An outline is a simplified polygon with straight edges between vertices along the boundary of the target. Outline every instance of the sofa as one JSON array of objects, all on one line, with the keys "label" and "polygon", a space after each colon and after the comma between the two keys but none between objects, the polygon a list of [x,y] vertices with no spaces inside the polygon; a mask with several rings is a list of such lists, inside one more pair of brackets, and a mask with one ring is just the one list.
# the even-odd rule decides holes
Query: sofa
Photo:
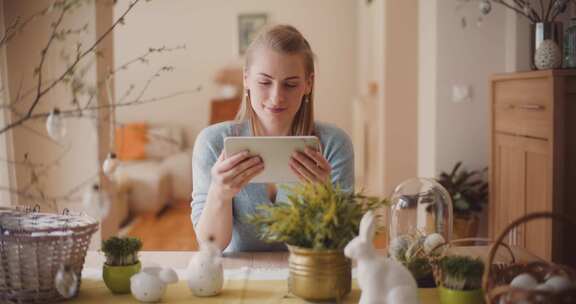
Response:
[{"label": "sofa", "polygon": [[184,128],[178,126],[152,125],[145,123],[131,123],[117,128],[115,134],[116,149],[120,163],[114,174],[113,180],[118,186],[126,191],[129,211],[132,215],[142,213],[158,213],[171,204],[178,201],[189,201],[192,190],[191,155],[191,150],[185,141]]}]

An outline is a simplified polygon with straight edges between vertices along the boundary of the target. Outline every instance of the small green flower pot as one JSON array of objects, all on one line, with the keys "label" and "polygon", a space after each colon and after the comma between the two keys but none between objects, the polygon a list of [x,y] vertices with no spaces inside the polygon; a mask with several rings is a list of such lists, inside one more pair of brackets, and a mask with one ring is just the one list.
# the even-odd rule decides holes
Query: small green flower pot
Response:
[{"label": "small green flower pot", "polygon": [[455,290],[446,288],[440,285],[438,288],[440,299],[440,304],[483,304],[484,300],[483,293],[481,289],[471,290]]},{"label": "small green flower pot", "polygon": [[130,278],[135,274],[139,272],[141,268],[141,263],[137,262],[136,264],[124,266],[110,266],[106,264],[103,265],[103,279],[107,287],[112,293],[119,294],[125,294],[130,293]]}]

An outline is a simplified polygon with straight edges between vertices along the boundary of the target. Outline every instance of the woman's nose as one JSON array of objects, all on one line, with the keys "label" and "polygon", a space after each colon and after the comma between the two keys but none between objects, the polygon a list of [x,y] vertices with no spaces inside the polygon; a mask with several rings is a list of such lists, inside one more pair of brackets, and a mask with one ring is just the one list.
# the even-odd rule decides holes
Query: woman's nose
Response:
[{"label": "woman's nose", "polygon": [[284,94],[280,85],[277,85],[273,86],[271,94],[271,102],[273,102],[275,104],[281,104],[284,100]]}]

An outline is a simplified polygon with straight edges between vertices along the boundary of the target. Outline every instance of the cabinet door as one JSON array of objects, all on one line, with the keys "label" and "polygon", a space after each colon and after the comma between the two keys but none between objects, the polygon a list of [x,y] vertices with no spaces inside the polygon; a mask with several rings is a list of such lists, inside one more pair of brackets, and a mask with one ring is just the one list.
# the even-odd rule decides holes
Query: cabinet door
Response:
[{"label": "cabinet door", "polygon": [[[541,211],[552,211],[551,186],[551,165],[548,147],[548,141],[544,140],[526,138],[524,141],[525,153],[526,179],[526,212],[529,213]],[[544,259],[551,260],[552,230],[551,221],[547,219],[529,221],[525,226],[526,237],[525,242],[526,249],[530,252]]]},{"label": "cabinet door", "polygon": [[[525,152],[523,148],[523,138],[509,135],[496,133],[494,138],[492,156],[491,190],[490,215],[490,219],[491,237],[495,239],[505,228],[511,221],[525,214]],[[524,234],[520,226],[509,233],[507,238],[503,239],[509,244],[515,246],[524,246]]]}]

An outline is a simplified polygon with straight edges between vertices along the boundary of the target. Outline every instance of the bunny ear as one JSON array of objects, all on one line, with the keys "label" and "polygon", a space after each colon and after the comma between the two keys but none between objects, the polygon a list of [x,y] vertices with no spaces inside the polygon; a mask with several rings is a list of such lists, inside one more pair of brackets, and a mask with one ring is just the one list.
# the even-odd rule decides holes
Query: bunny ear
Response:
[{"label": "bunny ear", "polygon": [[372,211],[367,211],[363,216],[360,223],[359,234],[360,237],[365,241],[372,241],[374,237],[375,232],[374,221],[374,215]]}]

